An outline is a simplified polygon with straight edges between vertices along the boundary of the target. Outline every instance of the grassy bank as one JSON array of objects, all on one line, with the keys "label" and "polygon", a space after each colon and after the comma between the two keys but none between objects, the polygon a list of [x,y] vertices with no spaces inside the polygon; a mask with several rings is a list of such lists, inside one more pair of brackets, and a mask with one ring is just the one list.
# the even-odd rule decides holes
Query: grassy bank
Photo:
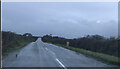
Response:
[{"label": "grassy bank", "polygon": [[4,48],[2,49],[7,51],[3,51],[2,54],[4,56],[6,56],[11,52],[22,48],[32,42],[28,41],[19,41],[19,43],[18,44],[14,44],[12,47],[6,48],[2,47]]},{"label": "grassy bank", "polygon": [[105,54],[94,52],[87,50],[78,48],[70,47],[72,46],[67,46],[59,44],[55,44],[55,45],[63,47],[77,52],[84,54],[88,56],[90,56],[103,61],[111,64],[119,65],[120,67],[120,61],[119,63],[120,58],[113,56]]},{"label": "grassy bank", "polygon": [[2,56],[7,56],[8,54],[9,53],[13,51],[17,50],[23,47],[32,42],[36,41],[37,37],[31,36],[26,36],[18,34],[12,32],[8,32],[2,31]]}]

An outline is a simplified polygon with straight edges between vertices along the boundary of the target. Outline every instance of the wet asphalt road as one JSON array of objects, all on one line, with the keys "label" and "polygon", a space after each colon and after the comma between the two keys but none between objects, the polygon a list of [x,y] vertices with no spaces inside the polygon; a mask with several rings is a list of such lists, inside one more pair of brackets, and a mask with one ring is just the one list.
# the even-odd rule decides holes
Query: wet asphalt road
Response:
[{"label": "wet asphalt road", "polygon": [[[85,56],[85,55],[78,53],[75,52],[61,47],[51,44],[42,42],[40,38],[35,42],[33,42],[21,49],[21,50],[10,53],[2,62],[2,66],[5,67],[65,67],[63,68],[70,67],[111,67],[111,65],[109,65],[95,59],[88,57]],[[16,56],[14,55],[18,54],[18,55],[17,59]]]}]

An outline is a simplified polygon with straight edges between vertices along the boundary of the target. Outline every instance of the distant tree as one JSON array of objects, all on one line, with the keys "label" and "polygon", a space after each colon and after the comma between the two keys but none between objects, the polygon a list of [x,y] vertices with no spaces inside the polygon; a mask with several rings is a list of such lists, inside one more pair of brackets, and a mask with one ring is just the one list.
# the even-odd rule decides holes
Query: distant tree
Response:
[{"label": "distant tree", "polygon": [[101,40],[105,38],[104,37],[99,35],[94,35],[91,37],[97,40]]},{"label": "distant tree", "polygon": [[32,37],[32,34],[30,33],[26,33],[22,35],[25,36]]},{"label": "distant tree", "polygon": [[115,40],[115,37],[112,37],[111,35],[110,40]]},{"label": "distant tree", "polygon": [[52,36],[52,34],[49,35]]},{"label": "distant tree", "polygon": [[42,37],[42,40],[45,42],[49,42],[57,44],[61,44],[66,45],[66,42],[70,42],[69,46],[72,46],[78,48],[89,50],[91,51],[103,53],[111,55],[117,56],[118,50],[118,44],[120,44],[120,38],[117,39],[113,37],[107,38],[104,37],[99,35],[88,35],[84,37],[73,39],[69,39],[63,38],[56,36],[46,35]]}]

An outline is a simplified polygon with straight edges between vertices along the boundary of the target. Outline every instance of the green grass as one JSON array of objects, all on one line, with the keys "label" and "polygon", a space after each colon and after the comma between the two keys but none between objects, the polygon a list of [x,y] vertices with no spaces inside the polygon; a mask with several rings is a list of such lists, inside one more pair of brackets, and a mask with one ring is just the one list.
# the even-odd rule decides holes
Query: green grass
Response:
[{"label": "green grass", "polygon": [[15,44],[11,47],[4,49],[7,51],[2,52],[2,54],[4,57],[8,55],[10,52],[21,49],[22,48],[31,42],[32,41],[19,41],[18,44]]},{"label": "green grass", "polygon": [[[103,61],[111,64],[119,65],[120,67],[120,60],[119,62],[120,58],[118,58],[118,57],[105,54],[96,52],[94,52],[87,50],[78,48],[70,47],[72,46],[67,46],[59,44],[55,44],[55,45],[63,47],[77,52],[84,54],[88,56],[90,56]],[[50,42],[49,41],[49,43],[50,43]]]}]

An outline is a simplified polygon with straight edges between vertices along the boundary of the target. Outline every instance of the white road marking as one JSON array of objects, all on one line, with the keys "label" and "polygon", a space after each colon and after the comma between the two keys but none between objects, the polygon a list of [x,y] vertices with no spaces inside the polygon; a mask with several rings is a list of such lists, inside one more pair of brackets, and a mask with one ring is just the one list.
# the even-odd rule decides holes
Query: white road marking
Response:
[{"label": "white road marking", "polygon": [[44,49],[49,50],[47,48]]},{"label": "white road marking", "polygon": [[44,48],[49,51],[54,55],[56,54],[47,48]]},{"label": "white road marking", "polygon": [[55,53],[51,51],[50,52],[55,55]]},{"label": "white road marking", "polygon": [[[59,61],[56,57],[56,61],[65,69],[68,69]],[[50,52],[55,55],[56,54],[47,48],[44,49],[51,51]]]},{"label": "white road marking", "polygon": [[56,61],[65,69],[68,69],[59,61],[56,57]]}]

